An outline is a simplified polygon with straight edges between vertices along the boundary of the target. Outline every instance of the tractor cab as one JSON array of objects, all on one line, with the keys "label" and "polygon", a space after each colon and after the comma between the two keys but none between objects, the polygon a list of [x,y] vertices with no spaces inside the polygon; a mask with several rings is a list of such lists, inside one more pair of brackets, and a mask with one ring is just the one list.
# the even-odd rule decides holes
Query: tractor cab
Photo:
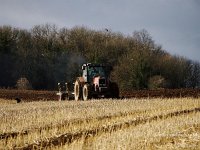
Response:
[{"label": "tractor cab", "polygon": [[112,67],[111,66],[107,66],[102,64],[96,64],[86,63],[88,64],[83,64],[82,68],[83,72],[82,77],[84,78],[85,82],[91,83],[95,77],[105,78],[109,78],[108,77],[112,69]]}]

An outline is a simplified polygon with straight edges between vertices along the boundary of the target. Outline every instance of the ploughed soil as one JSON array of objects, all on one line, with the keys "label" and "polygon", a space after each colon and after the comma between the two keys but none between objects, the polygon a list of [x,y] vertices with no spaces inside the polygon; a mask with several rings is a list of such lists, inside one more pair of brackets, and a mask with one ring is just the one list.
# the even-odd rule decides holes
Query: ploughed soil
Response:
[{"label": "ploughed soil", "polygon": [[44,91],[28,90],[14,90],[0,89],[0,98],[5,99],[14,99],[18,98],[22,100],[23,101],[39,101],[46,100],[44,101],[53,100],[58,100],[58,96],[56,95],[57,91]]},{"label": "ploughed soil", "polygon": [[157,97],[162,98],[175,98],[188,97],[192,97],[196,98],[200,97],[200,89],[160,89],[156,90],[139,90],[127,91],[123,91],[121,92],[121,96],[124,96],[126,98],[133,98],[131,97],[140,98],[159,98]]},{"label": "ploughed soil", "polygon": [[[175,98],[188,97],[192,97],[196,98],[200,97],[200,89],[160,89],[158,90],[139,90],[125,91],[121,91],[120,93],[120,97],[123,98]],[[0,98],[5,99],[15,99],[17,98],[22,100],[23,101],[43,101],[54,100],[58,100],[58,95],[56,95],[57,91],[45,91],[27,90],[16,90],[4,89],[0,89]]]}]

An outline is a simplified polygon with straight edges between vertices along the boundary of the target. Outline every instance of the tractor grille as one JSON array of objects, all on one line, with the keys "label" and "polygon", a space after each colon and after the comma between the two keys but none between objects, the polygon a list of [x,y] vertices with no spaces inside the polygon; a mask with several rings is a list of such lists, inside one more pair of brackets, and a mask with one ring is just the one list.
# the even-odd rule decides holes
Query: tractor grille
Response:
[{"label": "tractor grille", "polygon": [[99,86],[106,86],[106,80],[104,79],[99,79]]}]

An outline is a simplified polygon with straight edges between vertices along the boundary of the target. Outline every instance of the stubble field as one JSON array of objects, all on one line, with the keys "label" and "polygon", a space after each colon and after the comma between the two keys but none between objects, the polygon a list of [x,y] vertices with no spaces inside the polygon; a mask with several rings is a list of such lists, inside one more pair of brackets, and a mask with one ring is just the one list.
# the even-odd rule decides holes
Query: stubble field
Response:
[{"label": "stubble field", "polygon": [[200,98],[173,98],[169,99],[165,98],[155,98],[141,99],[131,98],[133,99],[113,100],[109,99],[103,100],[79,101],[78,102],[72,101],[44,101],[15,103],[17,102],[10,100],[0,99],[0,149],[59,149],[129,149],[200,149]]}]

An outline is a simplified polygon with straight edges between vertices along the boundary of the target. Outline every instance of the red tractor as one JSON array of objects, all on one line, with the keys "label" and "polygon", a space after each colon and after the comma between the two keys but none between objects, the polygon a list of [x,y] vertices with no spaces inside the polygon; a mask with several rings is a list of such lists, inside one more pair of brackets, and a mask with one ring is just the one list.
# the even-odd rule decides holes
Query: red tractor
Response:
[{"label": "red tractor", "polygon": [[110,75],[112,68],[113,67],[102,64],[96,64],[88,63],[82,65],[82,76],[77,78],[74,84],[74,98],[76,101],[79,100],[87,100],[93,98],[119,98],[119,90],[118,86],[115,82],[111,82],[110,79]]}]

